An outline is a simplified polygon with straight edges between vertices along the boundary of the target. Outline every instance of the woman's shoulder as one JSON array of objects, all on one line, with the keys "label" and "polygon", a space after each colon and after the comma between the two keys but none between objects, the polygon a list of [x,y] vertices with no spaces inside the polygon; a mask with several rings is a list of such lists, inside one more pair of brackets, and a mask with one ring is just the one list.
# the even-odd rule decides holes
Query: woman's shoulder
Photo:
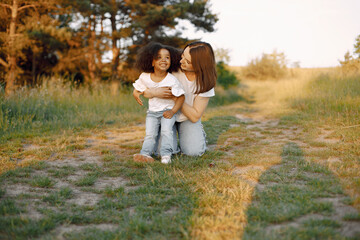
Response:
[{"label": "woman's shoulder", "polygon": [[198,94],[198,96],[205,97],[211,97],[215,96],[215,92],[214,88],[210,89],[209,91]]}]

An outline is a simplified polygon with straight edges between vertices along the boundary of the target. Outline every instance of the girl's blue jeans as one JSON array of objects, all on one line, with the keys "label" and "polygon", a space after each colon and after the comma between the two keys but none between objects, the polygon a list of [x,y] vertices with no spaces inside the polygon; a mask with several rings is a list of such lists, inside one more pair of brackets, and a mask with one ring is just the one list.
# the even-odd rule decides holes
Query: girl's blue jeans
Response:
[{"label": "girl's blue jeans", "polygon": [[174,141],[173,128],[176,119],[175,114],[171,119],[163,118],[163,114],[166,110],[162,111],[156,112],[149,111],[147,112],[146,121],[146,135],[140,153],[146,155],[152,155],[156,150],[158,137],[159,133],[160,128],[160,147],[159,151],[161,156],[171,156],[175,149],[173,149]]}]

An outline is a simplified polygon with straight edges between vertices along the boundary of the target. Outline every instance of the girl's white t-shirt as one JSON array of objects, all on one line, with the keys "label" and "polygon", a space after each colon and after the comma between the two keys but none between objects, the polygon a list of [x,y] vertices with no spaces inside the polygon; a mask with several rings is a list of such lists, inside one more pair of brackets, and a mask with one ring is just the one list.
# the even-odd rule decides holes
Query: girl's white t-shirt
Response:
[{"label": "girl's white t-shirt", "polygon": [[[139,91],[143,92],[148,88],[171,87],[171,90],[173,95],[178,97],[184,94],[186,93],[181,85],[181,84],[175,76],[170,73],[167,74],[167,75],[162,81],[158,82],[154,82],[151,78],[151,77],[150,73],[141,73],[138,80],[136,80],[133,84],[134,88]],[[175,104],[175,102],[171,99],[163,99],[155,97],[149,99],[149,110],[155,112],[162,111],[168,109],[172,109]]]},{"label": "girl's white t-shirt", "polygon": [[[185,103],[186,103],[192,107],[195,99],[197,96],[206,97],[211,97],[215,96],[215,92],[213,88],[206,92],[198,94],[195,94],[196,88],[196,81],[189,81],[186,76],[182,71],[177,71],[179,72],[173,72],[173,74],[179,81],[182,85],[183,88],[185,92]],[[188,120],[188,119],[180,110],[180,114],[177,115],[177,117],[176,121],[178,122],[182,122]]]}]

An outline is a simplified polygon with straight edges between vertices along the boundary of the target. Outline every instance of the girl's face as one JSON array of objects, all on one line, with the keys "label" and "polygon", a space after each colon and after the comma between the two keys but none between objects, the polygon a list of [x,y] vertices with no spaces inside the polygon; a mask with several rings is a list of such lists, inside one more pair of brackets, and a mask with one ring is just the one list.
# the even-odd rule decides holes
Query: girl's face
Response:
[{"label": "girl's face", "polygon": [[154,68],[154,72],[166,72],[170,67],[171,63],[170,52],[166,49],[160,49],[157,55],[153,60],[152,65]]},{"label": "girl's face", "polygon": [[190,52],[190,48],[188,47],[186,47],[183,52],[182,56],[180,57],[182,57],[180,61],[181,65],[181,69],[184,71],[186,71],[193,72],[194,70],[194,69],[192,65]]}]

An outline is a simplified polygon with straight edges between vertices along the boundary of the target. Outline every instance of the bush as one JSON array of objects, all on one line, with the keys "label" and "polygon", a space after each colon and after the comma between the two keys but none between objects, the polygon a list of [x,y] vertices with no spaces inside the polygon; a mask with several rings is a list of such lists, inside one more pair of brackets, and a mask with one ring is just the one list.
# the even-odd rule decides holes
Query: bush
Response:
[{"label": "bush", "polygon": [[344,60],[342,62],[341,60],[339,61],[341,65],[341,70],[343,74],[348,75],[356,74],[357,76],[360,72],[360,36],[359,34],[355,40],[354,49],[353,55],[351,55],[349,51],[346,52],[344,56]]},{"label": "bush", "polygon": [[245,67],[243,71],[243,75],[248,78],[255,79],[259,79],[261,80],[270,78],[273,79],[278,79],[283,77],[287,74],[287,70],[285,56],[283,53],[278,53],[275,51],[271,54],[263,54],[261,58],[257,58],[253,60],[251,60],[249,64]]},{"label": "bush", "polygon": [[342,73],[346,75],[349,74],[356,74],[360,73],[360,58],[356,58],[352,56],[351,55],[348,51],[344,56],[344,60],[343,61],[339,61],[341,65],[341,69]]},{"label": "bush", "polygon": [[235,73],[232,72],[227,69],[224,62],[223,61],[219,61],[217,64],[217,70],[218,76],[217,83],[225,89],[225,90],[232,86],[236,86],[239,84],[239,80],[236,78]]}]

